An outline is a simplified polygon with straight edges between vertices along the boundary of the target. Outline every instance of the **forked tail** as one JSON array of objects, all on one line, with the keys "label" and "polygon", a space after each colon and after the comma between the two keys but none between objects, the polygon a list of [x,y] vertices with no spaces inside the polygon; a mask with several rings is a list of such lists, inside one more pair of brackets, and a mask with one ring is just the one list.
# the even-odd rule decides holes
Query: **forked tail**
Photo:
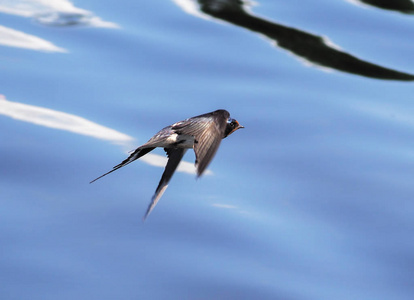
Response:
[{"label": "forked tail", "polygon": [[119,164],[113,167],[113,169],[106,173],[89,182],[92,183],[101,178],[125,166],[143,156],[151,151],[155,149],[155,147],[151,148],[137,148],[129,157]]}]

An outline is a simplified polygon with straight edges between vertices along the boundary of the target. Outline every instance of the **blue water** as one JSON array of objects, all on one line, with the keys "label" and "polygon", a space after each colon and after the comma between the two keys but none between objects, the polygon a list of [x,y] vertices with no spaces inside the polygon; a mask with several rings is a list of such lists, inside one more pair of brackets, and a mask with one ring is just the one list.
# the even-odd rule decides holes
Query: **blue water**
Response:
[{"label": "blue water", "polygon": [[[56,1],[57,8],[32,6],[30,15],[21,11],[5,12],[3,7],[16,8],[15,3],[33,2],[23,0],[0,3],[1,18],[0,39],[0,169],[0,299],[364,299],[414,299],[414,184],[414,82],[410,80],[414,70],[413,15],[354,1],[288,1],[260,0],[252,7],[240,7],[234,0],[199,1],[210,8],[201,11],[197,1]],[[189,168],[195,160],[191,150],[185,157],[186,165],[174,176],[164,196],[144,224],[141,219],[164,170],[153,162],[165,153],[160,149],[149,160],[136,162],[90,185],[89,181],[112,168],[165,125],[220,108],[226,109],[245,127],[224,140],[209,169],[210,173],[197,180]],[[19,45],[11,45],[4,32],[19,31],[24,37]],[[27,34],[47,42],[32,41]],[[198,8],[190,13],[189,3]]]}]

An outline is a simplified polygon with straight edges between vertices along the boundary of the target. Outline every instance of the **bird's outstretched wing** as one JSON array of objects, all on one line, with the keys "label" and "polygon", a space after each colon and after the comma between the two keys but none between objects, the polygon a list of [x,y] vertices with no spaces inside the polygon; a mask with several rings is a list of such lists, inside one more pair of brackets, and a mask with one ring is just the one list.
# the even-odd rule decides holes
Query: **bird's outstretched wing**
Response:
[{"label": "bird's outstretched wing", "polygon": [[195,117],[176,123],[171,126],[172,130],[180,134],[182,134],[194,136],[195,140],[193,148],[196,156],[196,165],[198,178],[200,177],[207,167],[213,158],[220,144],[225,132],[227,121],[229,117],[229,113],[223,109],[215,112]]},{"label": "bird's outstretched wing", "polygon": [[187,149],[183,148],[165,148],[165,150],[169,159],[165,168],[158,186],[153,196],[145,214],[143,218],[144,222],[162,196],[168,186],[170,180]]}]

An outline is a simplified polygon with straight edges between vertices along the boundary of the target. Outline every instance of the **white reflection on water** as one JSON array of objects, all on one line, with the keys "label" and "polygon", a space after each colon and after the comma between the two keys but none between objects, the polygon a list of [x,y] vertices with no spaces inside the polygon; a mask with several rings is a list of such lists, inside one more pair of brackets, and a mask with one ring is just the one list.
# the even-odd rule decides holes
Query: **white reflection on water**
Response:
[{"label": "white reflection on water", "polygon": [[206,19],[213,19],[213,18],[204,13],[200,12],[198,4],[195,3],[195,1],[189,0],[171,0],[174,2],[184,11],[189,14],[192,15]]},{"label": "white reflection on water", "polygon": [[233,209],[237,209],[237,206],[233,205],[218,203],[213,203],[212,206],[220,208]]},{"label": "white reflection on water", "polygon": [[[116,28],[120,27],[115,23],[104,21],[87,10],[75,7],[70,1],[66,0],[0,0],[0,13],[4,13],[9,14],[32,18],[43,25],[52,26],[64,26],[83,25],[95,27]],[[53,43],[36,36],[7,27],[0,26],[0,45],[40,51],[55,52],[66,52],[68,51],[53,44]]]},{"label": "white reflection on water", "polygon": [[32,35],[6,27],[0,25],[0,45],[8,46],[11,47],[15,47],[34,50],[52,52],[68,52],[64,49],[56,46],[52,43],[48,41]]},{"label": "white reflection on water", "polygon": [[119,144],[124,144],[129,141],[133,140],[133,138],[129,136],[109,128],[102,126],[80,117],[66,113],[40,107],[6,100],[3,95],[0,99],[0,113],[15,119],[51,128],[64,130],[101,139],[110,141]]},{"label": "white reflection on water", "polygon": [[[161,167],[164,168],[167,162],[167,158],[164,156],[149,153],[139,159],[153,166]],[[177,171],[191,174],[196,174],[196,169],[194,163],[183,161],[181,161],[177,169]],[[203,175],[208,175],[212,174],[212,171],[208,170],[206,170]]]},{"label": "white reflection on water", "polygon": [[0,3],[0,12],[26,17],[30,17],[43,24],[53,26],[82,25],[86,25],[95,27],[118,28],[117,24],[103,20],[96,16],[91,12],[87,10],[75,7],[69,0],[2,0]]},{"label": "white reflection on water", "polygon": [[[78,116],[50,109],[21,103],[10,101],[6,99],[4,95],[0,95],[0,115],[4,115],[14,119],[30,123],[55,129],[63,130],[104,140],[126,147],[133,148],[132,143],[135,138],[115,130],[98,124]],[[139,159],[149,164],[158,167],[164,167],[167,161],[166,157],[154,154],[148,154]],[[178,167],[177,171],[193,174],[195,174],[195,167],[193,163],[182,161]],[[208,171],[206,174],[212,173]]]}]

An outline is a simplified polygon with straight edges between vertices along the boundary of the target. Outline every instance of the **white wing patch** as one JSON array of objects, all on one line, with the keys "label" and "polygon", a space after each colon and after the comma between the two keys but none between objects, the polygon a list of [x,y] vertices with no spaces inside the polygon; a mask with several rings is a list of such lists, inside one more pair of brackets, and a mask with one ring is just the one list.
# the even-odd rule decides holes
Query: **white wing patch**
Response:
[{"label": "white wing patch", "polygon": [[169,143],[173,144],[177,142],[178,140],[178,134],[174,133],[175,134],[172,134],[168,137],[166,141]]}]

